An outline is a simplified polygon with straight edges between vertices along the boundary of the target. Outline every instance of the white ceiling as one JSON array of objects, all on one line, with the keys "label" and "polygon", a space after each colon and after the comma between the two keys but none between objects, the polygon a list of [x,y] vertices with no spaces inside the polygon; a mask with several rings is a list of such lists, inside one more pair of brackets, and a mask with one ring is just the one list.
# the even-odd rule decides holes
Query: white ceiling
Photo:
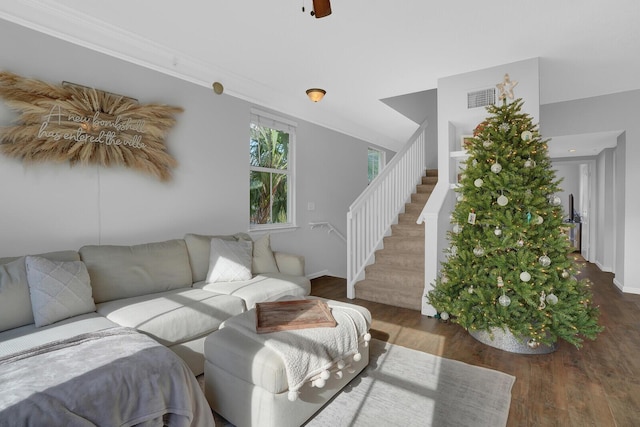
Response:
[{"label": "white ceiling", "polygon": [[[544,104],[636,89],[640,89],[640,2],[636,0],[459,0],[445,1],[411,0],[331,0],[333,15],[318,20],[311,16],[312,0],[170,0],[11,0],[0,4],[0,17],[64,39],[210,88],[214,80],[223,83],[226,93],[348,134],[397,151],[418,125],[379,100],[435,88],[439,78],[539,56],[540,60],[540,100]],[[305,89],[318,86],[328,90],[325,99],[315,105],[306,98]]]}]

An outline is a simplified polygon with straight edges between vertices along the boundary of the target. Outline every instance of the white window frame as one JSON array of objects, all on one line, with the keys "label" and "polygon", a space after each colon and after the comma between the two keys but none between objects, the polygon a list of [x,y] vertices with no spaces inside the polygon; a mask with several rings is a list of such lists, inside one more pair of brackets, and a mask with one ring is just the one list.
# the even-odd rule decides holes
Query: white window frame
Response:
[{"label": "white window frame", "polygon": [[[379,153],[378,166],[378,173],[376,177],[381,173],[383,169],[386,164],[386,152],[383,150],[376,147],[370,146],[369,146],[367,150],[367,171],[368,173],[369,159],[369,155],[370,151],[375,151]],[[370,179],[369,183],[372,181]]]},{"label": "white window frame", "polygon": [[[295,157],[296,135],[297,123],[288,119],[267,112],[252,108],[251,111],[249,127],[252,123],[289,133],[288,154],[288,168],[284,170],[277,169],[277,173],[281,173],[287,175],[287,211],[288,221],[284,223],[252,224],[249,220],[249,231],[271,230],[293,228],[297,228],[297,221],[295,197],[295,181],[296,177],[295,168]],[[268,168],[252,166],[250,160],[250,152],[249,155],[249,172],[276,172],[276,170]]]}]

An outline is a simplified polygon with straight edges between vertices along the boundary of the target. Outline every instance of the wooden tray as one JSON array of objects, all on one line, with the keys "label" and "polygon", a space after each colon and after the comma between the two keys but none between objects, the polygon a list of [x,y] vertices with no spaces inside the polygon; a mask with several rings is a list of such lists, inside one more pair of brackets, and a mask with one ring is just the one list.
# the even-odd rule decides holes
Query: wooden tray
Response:
[{"label": "wooden tray", "polygon": [[256,313],[256,333],[262,333],[309,328],[326,327],[335,327],[337,324],[326,302],[319,300],[293,300],[291,301],[283,301],[256,303],[255,309]]}]

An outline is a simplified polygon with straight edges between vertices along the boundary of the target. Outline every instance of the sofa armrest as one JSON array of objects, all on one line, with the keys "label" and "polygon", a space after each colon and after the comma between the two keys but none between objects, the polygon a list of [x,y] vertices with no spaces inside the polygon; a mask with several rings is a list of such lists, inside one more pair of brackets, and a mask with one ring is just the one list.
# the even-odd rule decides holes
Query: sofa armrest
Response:
[{"label": "sofa armrest", "polygon": [[297,255],[281,252],[274,251],[274,255],[278,268],[281,273],[297,276],[304,276],[305,259],[304,256]]}]

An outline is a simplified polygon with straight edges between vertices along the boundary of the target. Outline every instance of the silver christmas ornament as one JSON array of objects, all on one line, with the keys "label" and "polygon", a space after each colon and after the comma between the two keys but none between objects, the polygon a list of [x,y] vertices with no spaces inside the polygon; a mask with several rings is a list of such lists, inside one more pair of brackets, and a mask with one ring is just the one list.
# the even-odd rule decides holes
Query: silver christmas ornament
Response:
[{"label": "silver christmas ornament", "polygon": [[498,197],[497,200],[498,205],[502,206],[506,206],[508,203],[508,199],[506,196],[502,195]]},{"label": "silver christmas ornament", "polygon": [[442,312],[441,311],[440,316],[441,319],[446,321],[447,320],[450,318],[449,314],[446,312]]},{"label": "silver christmas ornament", "polygon": [[529,282],[531,279],[531,274],[525,271],[526,272],[521,272],[519,278],[524,282]]},{"label": "silver christmas ornament", "polygon": [[549,304],[553,305],[557,304],[558,300],[557,296],[553,294],[550,294],[546,296],[546,300]]},{"label": "silver christmas ornament", "polygon": [[500,304],[501,305],[505,307],[509,306],[511,304],[511,300],[509,296],[503,294],[503,295],[499,297],[498,301]]},{"label": "silver christmas ornament", "polygon": [[524,141],[530,141],[532,138],[532,132],[528,131],[523,131],[521,135],[521,139]]},{"label": "silver christmas ornament", "polygon": [[474,181],[474,185],[479,188],[482,187],[483,183],[484,183],[482,179],[480,178],[479,178]]},{"label": "silver christmas ornament", "polygon": [[496,228],[494,229],[494,233],[496,236],[500,236],[502,235],[502,231],[497,225]]},{"label": "silver christmas ornament", "polygon": [[539,263],[544,267],[548,267],[551,263],[551,259],[546,255],[544,255],[539,257]]},{"label": "silver christmas ornament", "polygon": [[567,270],[563,270],[563,272],[561,274],[563,278],[568,278],[570,274],[569,273]]},{"label": "silver christmas ornament", "polygon": [[483,146],[486,148],[490,148],[493,144],[494,143],[490,140],[486,140],[483,142]]},{"label": "silver christmas ornament", "polygon": [[532,159],[527,159],[524,163],[524,167],[529,168],[535,166],[535,161],[531,160]]},{"label": "silver christmas ornament", "polygon": [[491,167],[491,171],[496,174],[501,172],[502,168],[501,164],[496,162]]},{"label": "silver christmas ornament", "polygon": [[457,254],[458,249],[456,245],[453,245],[452,247],[451,245],[450,252],[452,256],[456,256]]},{"label": "silver christmas ornament", "polygon": [[484,254],[485,253],[483,248],[481,247],[477,247],[473,249],[474,256],[475,255],[479,257],[483,256]]}]

